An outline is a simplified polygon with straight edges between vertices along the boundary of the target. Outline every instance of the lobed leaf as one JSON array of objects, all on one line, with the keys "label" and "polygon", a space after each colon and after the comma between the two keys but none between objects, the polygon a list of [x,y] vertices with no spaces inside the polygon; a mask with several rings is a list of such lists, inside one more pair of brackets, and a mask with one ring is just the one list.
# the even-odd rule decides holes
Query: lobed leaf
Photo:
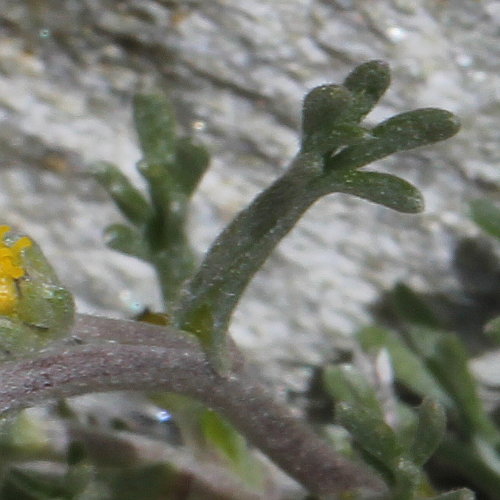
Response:
[{"label": "lobed leaf", "polygon": [[389,174],[374,172],[367,172],[348,170],[331,172],[330,183],[330,190],[353,195],[384,206],[403,213],[417,213],[422,211],[424,207],[424,201],[421,193],[416,187],[404,180],[396,176]]},{"label": "lobed leaf", "polygon": [[389,119],[374,127],[371,131],[371,137],[358,144],[347,147],[326,162],[325,169],[329,170],[346,168],[355,169],[399,151],[407,150],[444,140],[456,134],[460,128],[460,124],[456,116],[447,111],[433,108],[424,108],[400,114]]},{"label": "lobed leaf", "polygon": [[500,239],[500,208],[488,199],[478,199],[470,202],[471,218],[485,231],[496,238]]},{"label": "lobed leaf", "polygon": [[151,210],[148,203],[142,194],[135,188],[124,174],[115,165],[105,162],[100,162],[93,165],[92,170],[93,175],[109,194],[125,217],[136,226],[140,226],[146,223],[151,216]]},{"label": "lobed leaf", "polygon": [[390,299],[397,315],[402,321],[412,324],[432,328],[441,328],[441,323],[429,306],[409,287],[402,283],[398,283],[391,292]]},{"label": "lobed leaf", "polygon": [[448,492],[434,497],[429,500],[473,500],[476,498],[474,493],[470,490],[466,488],[461,488],[461,489]]},{"label": "lobed leaf", "polygon": [[171,169],[172,176],[184,194],[190,196],[194,191],[206,170],[209,164],[210,158],[208,151],[202,145],[197,143],[192,138],[185,138],[177,140],[175,148],[175,154],[176,160]]},{"label": "lobed leaf", "polygon": [[350,121],[359,122],[365,115],[369,113],[386,91],[390,83],[390,70],[388,64],[383,61],[374,60],[365,63],[358,66],[348,75],[343,84],[352,94],[352,101],[344,117],[345,121]]},{"label": "lobed leaf", "polygon": [[139,233],[131,227],[121,224],[112,224],[107,227],[105,231],[105,243],[111,248],[122,253],[137,257],[147,261],[150,257],[149,252],[142,239]]},{"label": "lobed leaf", "polygon": [[409,500],[415,498],[415,492],[421,480],[422,474],[421,470],[413,463],[405,459],[400,459],[394,471],[395,480],[395,484],[391,493],[391,500]]},{"label": "lobed leaf", "polygon": [[370,410],[360,405],[351,404],[343,402],[336,405],[335,411],[340,425],[346,428],[360,447],[391,471],[395,471],[400,456],[403,450],[397,439],[396,435],[389,425],[384,422],[381,418]]},{"label": "lobed leaf", "polygon": [[382,348],[386,348],[390,355],[392,364],[395,374],[396,380],[421,397],[427,396],[436,399],[447,406],[450,406],[451,400],[447,394],[441,387],[437,380],[426,366],[424,361],[418,356],[392,331],[373,327],[362,329],[357,336],[363,349],[369,352],[376,352]]},{"label": "lobed leaf", "polygon": [[156,94],[152,95],[139,94],[134,97],[133,105],[135,126],[137,131],[140,144],[146,162],[153,164],[160,164],[165,165],[172,164],[175,159],[175,140],[176,136],[175,129],[175,118],[169,102],[164,96]]},{"label": "lobed leaf", "polygon": [[476,433],[499,443],[500,436],[486,413],[479,395],[477,384],[468,367],[468,356],[462,343],[458,338],[450,334],[423,328],[412,328],[408,330],[413,344],[423,357],[434,375],[453,400],[461,420],[463,431],[469,434]]},{"label": "lobed leaf", "polygon": [[497,316],[491,320],[485,325],[484,332],[490,339],[497,343],[500,343],[500,316]]},{"label": "lobed leaf", "polygon": [[324,378],[325,388],[328,392],[335,400],[366,408],[372,412],[374,416],[383,419],[383,414],[381,406],[374,389],[368,382],[367,378],[356,370],[350,365],[333,365],[326,368],[324,372]]},{"label": "lobed leaf", "polygon": [[328,134],[339,123],[339,119],[351,101],[351,93],[344,87],[340,85],[329,84],[316,87],[309,92],[304,99],[302,115],[302,133],[306,137],[319,131]]},{"label": "lobed leaf", "polygon": [[428,460],[438,447],[444,435],[446,428],[446,415],[442,406],[438,403],[426,397],[419,408],[417,427],[415,431],[414,441],[409,450],[409,457],[414,464],[421,466]]}]

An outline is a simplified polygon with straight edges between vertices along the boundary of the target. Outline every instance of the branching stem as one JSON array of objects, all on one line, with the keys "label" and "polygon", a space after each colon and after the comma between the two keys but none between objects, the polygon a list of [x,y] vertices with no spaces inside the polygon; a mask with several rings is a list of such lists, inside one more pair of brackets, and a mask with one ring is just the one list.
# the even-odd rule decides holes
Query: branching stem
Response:
[{"label": "branching stem", "polygon": [[54,398],[75,396],[86,393],[120,390],[159,390],[179,393],[193,397],[224,415],[253,444],[264,452],[284,470],[312,492],[326,495],[359,488],[382,492],[383,486],[380,480],[362,467],[348,461],[333,450],[305,425],[272,400],[263,387],[252,379],[236,349],[232,347],[233,369],[229,375],[223,376],[215,372],[195,340],[177,330],[141,323],[79,315],[72,335],[81,345],[59,346],[39,354],[36,358],[11,361],[0,365],[0,414],[38,404]]}]

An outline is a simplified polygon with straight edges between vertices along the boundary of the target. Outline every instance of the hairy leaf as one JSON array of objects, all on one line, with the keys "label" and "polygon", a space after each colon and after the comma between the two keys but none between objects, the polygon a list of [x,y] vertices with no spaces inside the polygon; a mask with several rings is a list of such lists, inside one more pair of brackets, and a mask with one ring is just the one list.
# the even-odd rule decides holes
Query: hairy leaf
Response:
[{"label": "hairy leaf", "polygon": [[163,95],[145,95],[139,94],[134,97],[134,120],[144,158],[149,163],[167,165],[172,164],[175,160],[175,119],[169,102]]},{"label": "hairy leaf", "polygon": [[365,376],[358,372],[351,365],[345,365],[339,366],[333,365],[326,368],[324,375],[325,388],[334,399],[335,401],[344,402],[364,408],[371,411],[374,416],[383,419],[383,414],[381,406],[374,389],[369,383]]},{"label": "hairy leaf", "polygon": [[411,149],[444,140],[456,134],[461,126],[455,115],[447,111],[433,108],[424,108],[400,114],[383,122],[371,130],[371,137],[358,144],[347,147],[327,161],[325,167],[327,169],[358,168],[397,152]]},{"label": "hairy leaf", "polygon": [[115,166],[106,162],[100,162],[92,166],[92,173],[99,182],[107,191],[123,214],[129,221],[138,226],[145,224],[152,214],[148,203],[142,194],[135,188],[124,174]]},{"label": "hairy leaf", "polygon": [[404,180],[396,176],[389,174],[374,172],[366,172],[350,170],[344,170],[340,172],[337,171],[331,174],[331,182],[330,186],[333,191],[340,192],[353,195],[404,213],[417,213],[422,211],[424,206],[423,198],[420,192],[416,187]]},{"label": "hairy leaf", "polygon": [[426,398],[419,407],[418,414],[418,421],[414,441],[409,451],[412,462],[421,467],[427,461],[437,448],[443,437],[446,429],[446,416],[443,407],[437,402],[430,399]]},{"label": "hairy leaf", "polygon": [[302,126],[302,130],[305,137],[320,131],[324,133],[328,133],[339,123],[339,119],[351,100],[351,94],[344,86],[331,84],[317,87],[311,90],[306,96],[303,103]]},{"label": "hairy leaf", "polygon": [[351,91],[353,98],[347,112],[343,118],[347,121],[359,122],[365,115],[369,113],[385,92],[390,84],[390,70],[388,64],[383,61],[374,60],[360,65],[353,70],[345,80],[343,84],[347,89]]},{"label": "hairy leaf", "polygon": [[488,199],[478,199],[470,202],[470,207],[472,219],[486,232],[495,237],[500,239],[500,208]]},{"label": "hairy leaf", "polygon": [[184,194],[190,196],[194,191],[206,170],[209,164],[210,158],[208,152],[202,145],[197,143],[192,139],[188,138],[180,139],[176,142],[176,161],[171,170],[172,176]]},{"label": "hairy leaf", "polygon": [[355,405],[347,403],[341,403],[336,406],[336,413],[339,423],[348,430],[360,447],[386,466],[389,470],[394,471],[397,466],[398,460],[403,450],[398,441],[395,433],[380,417],[361,405]]},{"label": "hairy leaf", "polygon": [[134,229],[132,227],[121,224],[112,224],[105,229],[105,241],[108,246],[113,249],[126,254],[146,260],[149,260],[149,253],[139,233]]}]

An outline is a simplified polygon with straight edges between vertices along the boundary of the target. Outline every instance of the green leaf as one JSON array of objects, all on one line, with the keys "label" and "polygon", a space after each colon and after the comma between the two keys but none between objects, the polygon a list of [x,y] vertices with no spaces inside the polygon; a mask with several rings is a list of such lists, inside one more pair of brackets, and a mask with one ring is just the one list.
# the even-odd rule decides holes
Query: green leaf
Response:
[{"label": "green leaf", "polygon": [[176,183],[171,174],[171,170],[176,168],[173,163],[168,168],[168,172],[161,164],[153,164],[142,161],[138,163],[138,169],[148,183],[154,213],[146,226],[145,237],[151,249],[156,252],[174,245],[182,244],[186,241],[184,228],[186,220],[188,200],[186,195],[182,192],[180,186]]},{"label": "green leaf", "polygon": [[395,484],[391,493],[391,500],[409,500],[414,498],[416,489],[421,481],[422,474],[420,469],[416,465],[409,461],[404,459],[400,459],[394,471],[395,480]]},{"label": "green leaf", "polygon": [[458,118],[452,113],[441,109],[431,108],[423,108],[396,115],[383,122],[372,129],[373,136],[381,140],[386,141],[387,146],[392,144],[398,150],[412,149],[423,145],[430,144],[444,140],[454,135],[458,132],[460,125]]},{"label": "green leaf", "polygon": [[183,193],[188,196],[192,194],[209,165],[210,157],[207,150],[201,144],[197,144],[192,138],[183,138],[176,141],[176,161],[172,167],[172,175],[176,182],[180,187]]},{"label": "green leaf", "polygon": [[497,499],[500,488],[500,474],[489,465],[478,453],[476,446],[471,446],[471,442],[457,439],[453,437],[451,433],[448,432],[436,453],[436,459],[445,466],[448,470],[454,470],[456,474],[464,477],[468,484],[475,485],[485,494],[485,498]]},{"label": "green leaf", "polygon": [[132,227],[121,224],[112,224],[106,228],[104,236],[107,246],[115,250],[147,261],[150,259],[150,255],[139,233],[134,229]]},{"label": "green leaf", "polygon": [[498,445],[498,440],[492,440],[479,436],[475,436],[473,442],[473,446],[472,448],[477,454],[485,465],[491,470],[496,473],[500,481],[500,452],[497,447]]},{"label": "green leaf", "polygon": [[488,199],[478,199],[470,202],[471,218],[485,231],[496,238],[500,239],[500,208]]},{"label": "green leaf", "polygon": [[331,84],[317,87],[311,90],[306,96],[303,103],[302,124],[303,135],[306,137],[314,133],[321,132],[325,134],[329,134],[339,122],[339,118],[351,101],[351,94],[344,86]]},{"label": "green leaf", "polygon": [[390,70],[387,62],[374,60],[360,65],[351,72],[345,80],[343,84],[352,93],[353,99],[346,113],[343,118],[347,121],[359,122],[365,115],[369,113],[385,92],[390,84]]},{"label": "green leaf", "polygon": [[397,152],[411,149],[444,140],[456,134],[460,127],[459,119],[448,111],[432,108],[424,108],[400,114],[388,119],[375,127],[371,131],[371,137],[358,144],[347,147],[331,158],[326,162],[325,169],[330,170],[348,168],[353,169],[358,168]]},{"label": "green leaf", "polygon": [[402,283],[398,283],[391,292],[390,296],[391,302],[394,307],[396,313],[400,319],[408,323],[412,324],[425,326],[431,328],[438,328],[442,325],[436,316],[426,303],[409,287]]},{"label": "green leaf", "polygon": [[390,471],[394,471],[397,466],[398,460],[403,450],[397,439],[396,435],[389,425],[386,424],[379,416],[375,414],[369,409],[359,405],[342,402],[337,405],[335,410],[339,424],[346,428],[360,447],[366,452],[389,469]]},{"label": "green leaf", "polygon": [[98,181],[107,191],[123,214],[129,221],[138,226],[145,224],[151,216],[151,210],[145,198],[131,183],[125,175],[115,166],[106,162],[100,162],[93,165],[92,172],[95,177]]},{"label": "green leaf", "polygon": [[[426,358],[429,367],[453,400],[462,421],[463,431],[469,433],[476,433],[496,442],[500,442],[498,432],[492,423],[484,409],[482,402],[479,396],[477,384],[468,367],[468,357],[464,346],[458,338],[450,334],[445,334],[420,328],[410,330],[412,339],[415,343],[419,337],[425,336],[422,352]],[[434,345],[430,344],[434,337]]]},{"label": "green leaf", "polygon": [[[109,483],[109,492],[104,498],[111,500],[132,500],[153,499],[157,500],[161,499],[170,500],[180,498],[184,495],[186,476],[186,472],[183,468],[183,464],[176,464],[173,459],[159,463],[147,463],[132,467],[111,469],[107,471],[106,482]],[[94,495],[89,498],[96,498]],[[97,498],[103,498],[98,495]]]},{"label": "green leaf", "polygon": [[475,500],[476,496],[472,491],[466,488],[460,488],[462,489],[452,491],[433,497],[429,500]]},{"label": "green leaf", "polygon": [[3,479],[0,494],[2,500],[10,500],[29,499],[44,500],[69,499],[80,498],[79,495],[85,488],[91,479],[90,472],[87,467],[70,467],[64,475],[55,468],[51,469],[43,468],[39,470],[35,467],[14,467],[9,468],[8,472]]},{"label": "green leaf", "polygon": [[481,432],[481,429],[486,426],[486,416],[479,396],[476,382],[468,369],[468,357],[464,347],[458,339],[449,335],[441,337],[436,346],[436,350],[434,354],[429,360],[434,371],[443,385],[455,401],[458,409],[464,417],[466,421],[466,427],[471,432]]},{"label": "green leaf", "polygon": [[497,316],[497,317],[489,321],[485,326],[484,331],[487,336],[491,339],[497,343],[500,343],[500,316]]},{"label": "green leaf", "polygon": [[262,486],[263,476],[263,471],[258,462],[252,457],[245,438],[238,433],[235,428],[217,413],[211,410],[205,410],[202,416],[201,425],[205,439],[223,453],[225,457],[229,459],[233,466],[233,470],[249,485],[254,486]]},{"label": "green leaf", "polygon": [[446,406],[451,405],[451,400],[428,369],[423,361],[414,353],[409,348],[400,338],[398,335],[391,331],[379,328],[372,327],[362,329],[357,335],[363,349],[368,352],[375,353],[382,348],[386,348],[390,355],[395,375],[396,380],[420,396],[423,397],[427,396],[436,399]]},{"label": "green leaf", "polygon": [[324,372],[324,378],[325,388],[328,392],[336,401],[349,403],[358,407],[363,407],[370,411],[380,419],[383,419],[383,412],[373,387],[369,384],[367,379],[350,365],[333,365],[327,367]]},{"label": "green leaf", "polygon": [[237,463],[240,459],[240,456],[246,448],[246,443],[244,438],[237,432],[235,428],[219,415],[215,412],[211,410],[206,410],[203,415],[201,423],[205,438],[219,449],[232,461]]},{"label": "green leaf", "polygon": [[329,188],[334,191],[353,195],[373,202],[403,213],[417,213],[422,211],[424,206],[423,198],[421,193],[415,186],[400,178],[389,174],[374,172],[365,172],[349,170],[331,172]]},{"label": "green leaf", "polygon": [[426,397],[418,409],[418,421],[415,433],[414,441],[409,451],[409,456],[413,463],[419,466],[424,465],[438,447],[444,435],[446,428],[446,416],[443,407],[438,403]]},{"label": "green leaf", "polygon": [[176,128],[174,115],[169,102],[163,95],[145,95],[139,94],[134,97],[134,120],[139,139],[140,145],[146,162],[153,164],[168,165],[174,163],[175,159],[175,146]]}]

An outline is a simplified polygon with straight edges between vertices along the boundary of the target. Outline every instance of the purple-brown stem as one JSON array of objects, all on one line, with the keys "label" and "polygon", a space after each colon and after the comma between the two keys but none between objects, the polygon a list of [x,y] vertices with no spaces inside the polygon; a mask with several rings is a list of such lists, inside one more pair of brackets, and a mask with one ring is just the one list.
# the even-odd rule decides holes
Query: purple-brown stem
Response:
[{"label": "purple-brown stem", "polygon": [[58,346],[38,354],[36,358],[10,361],[0,365],[0,414],[43,403],[49,399],[74,396],[87,393],[122,390],[155,391],[160,390],[184,394],[195,398],[224,415],[248,440],[266,454],[285,471],[312,492],[318,494],[332,494],[359,488],[375,491],[385,491],[382,482],[366,469],[347,460],[336,452],[286,409],[275,403],[264,388],[251,377],[236,349],[232,348],[233,370],[229,375],[220,375],[213,370],[195,339],[175,329],[135,322],[80,315],[72,332],[73,341],[84,345]]}]

